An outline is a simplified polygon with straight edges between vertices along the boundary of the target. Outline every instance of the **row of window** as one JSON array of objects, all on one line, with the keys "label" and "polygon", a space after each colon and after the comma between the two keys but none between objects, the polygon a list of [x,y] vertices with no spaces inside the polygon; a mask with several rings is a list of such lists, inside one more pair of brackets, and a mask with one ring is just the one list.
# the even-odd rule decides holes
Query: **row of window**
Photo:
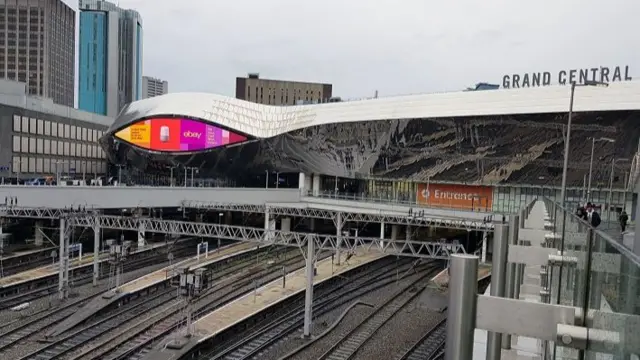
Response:
[{"label": "row of window", "polygon": [[13,135],[13,152],[18,152],[34,154],[47,154],[63,156],[80,157],[86,158],[101,159],[105,159],[105,154],[102,148],[96,145],[87,144],[38,138],[23,136],[19,136]]},{"label": "row of window", "polygon": [[64,175],[75,174],[86,174],[90,176],[94,174],[105,174],[107,169],[106,162],[102,161],[74,160],[43,157],[19,156],[13,156],[12,171],[15,174],[54,174]]},{"label": "row of window", "polygon": [[104,132],[99,130],[72,125],[53,122],[46,120],[31,118],[23,116],[14,115],[13,120],[13,131],[18,132],[49,136],[91,142],[97,142],[99,138],[103,136]]}]

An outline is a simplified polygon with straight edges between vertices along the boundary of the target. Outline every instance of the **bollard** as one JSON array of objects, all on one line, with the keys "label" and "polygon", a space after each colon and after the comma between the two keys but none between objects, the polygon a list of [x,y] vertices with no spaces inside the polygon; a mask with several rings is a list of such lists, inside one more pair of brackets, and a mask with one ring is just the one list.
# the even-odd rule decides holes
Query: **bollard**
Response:
[{"label": "bollard", "polygon": [[462,254],[451,254],[450,269],[449,292],[445,360],[470,360],[473,356],[474,333],[475,329],[477,310],[477,300],[478,290],[477,286],[478,264],[479,259],[477,256]]}]

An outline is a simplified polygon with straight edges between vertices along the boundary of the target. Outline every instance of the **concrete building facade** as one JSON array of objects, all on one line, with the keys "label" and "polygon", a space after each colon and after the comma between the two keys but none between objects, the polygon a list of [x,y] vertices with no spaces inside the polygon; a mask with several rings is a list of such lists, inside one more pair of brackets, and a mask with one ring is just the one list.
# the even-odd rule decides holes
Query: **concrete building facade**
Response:
[{"label": "concrete building facade", "polygon": [[75,11],[60,0],[3,0],[0,4],[0,78],[22,82],[27,84],[27,90],[29,94],[52,99],[56,104],[74,107],[75,53]]},{"label": "concrete building facade", "polygon": [[143,39],[142,22],[140,14],[134,10],[123,9],[110,2],[97,0],[80,0],[79,6],[80,12],[78,90],[78,107],[83,110],[111,117],[115,117],[122,107],[129,103],[142,98],[142,43]]},{"label": "concrete building facade", "polygon": [[256,103],[271,105],[282,105],[280,106],[314,103],[321,103],[328,102],[332,97],[332,84],[290,81],[267,79],[261,79],[258,74],[248,74],[248,77],[236,77],[236,98]]},{"label": "concrete building facade", "polygon": [[144,99],[157,96],[163,95],[168,93],[168,81],[157,78],[150,77],[146,76],[143,76],[142,81],[142,87],[143,91],[142,98]]},{"label": "concrete building facade", "polygon": [[57,172],[62,175],[72,176],[85,173],[89,176],[105,174],[107,170],[106,156],[97,141],[113,122],[112,118],[77,110],[71,107],[54,104],[52,100],[33,97],[26,95],[26,84],[22,83],[0,80],[0,176],[6,181],[17,178],[23,179],[53,175]]}]

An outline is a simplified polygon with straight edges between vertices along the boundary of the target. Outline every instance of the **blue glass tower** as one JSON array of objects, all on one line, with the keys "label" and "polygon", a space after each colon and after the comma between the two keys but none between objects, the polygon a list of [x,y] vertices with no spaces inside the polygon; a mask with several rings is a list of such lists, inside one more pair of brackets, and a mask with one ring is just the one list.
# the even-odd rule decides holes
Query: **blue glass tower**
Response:
[{"label": "blue glass tower", "polygon": [[142,68],[143,40],[142,21],[139,13],[133,10],[122,9],[110,2],[98,0],[79,0],[80,18],[78,88],[79,108],[83,110],[113,117],[127,104],[140,99],[142,94]]}]

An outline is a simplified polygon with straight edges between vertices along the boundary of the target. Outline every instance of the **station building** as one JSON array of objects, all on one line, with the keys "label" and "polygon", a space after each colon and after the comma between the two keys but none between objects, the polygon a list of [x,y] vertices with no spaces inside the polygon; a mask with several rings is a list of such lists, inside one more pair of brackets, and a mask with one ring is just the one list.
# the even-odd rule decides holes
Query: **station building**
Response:
[{"label": "station building", "polygon": [[77,110],[70,107],[54,104],[52,100],[26,95],[24,83],[0,80],[0,177],[6,182],[15,182],[16,178],[25,179],[40,177],[53,176],[57,173],[61,176],[78,177],[85,173],[88,178],[107,174],[107,164],[105,151],[98,145],[98,140],[113,123],[112,118]]},{"label": "station building", "polygon": [[[570,95],[568,86],[549,86],[538,88],[502,89],[488,91],[469,91],[392,97],[345,102],[292,106],[270,106],[212,94],[198,93],[175,93],[134,102],[125,107],[101,141],[111,161],[148,174],[187,174],[190,169],[197,169],[199,177],[215,177],[233,181],[236,186],[304,187],[318,195],[356,197],[457,207],[490,209],[495,212],[509,212],[537,196],[559,198]],[[618,210],[624,207],[631,212],[638,172],[638,140],[640,136],[640,82],[616,82],[607,87],[580,87],[576,89],[572,120],[567,185],[569,202],[578,202],[586,198],[587,181],[591,172],[591,200],[600,204],[610,204]]]}]

